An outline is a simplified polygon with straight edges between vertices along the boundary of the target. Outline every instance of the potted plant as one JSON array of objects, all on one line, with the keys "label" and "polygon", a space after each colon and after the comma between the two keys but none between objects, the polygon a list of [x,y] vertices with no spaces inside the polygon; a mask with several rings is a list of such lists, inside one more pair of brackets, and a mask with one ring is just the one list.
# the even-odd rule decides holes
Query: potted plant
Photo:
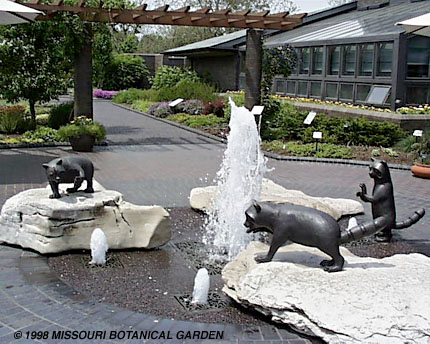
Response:
[{"label": "potted plant", "polygon": [[427,132],[421,137],[420,141],[412,145],[412,152],[414,152],[416,157],[416,163],[411,167],[411,171],[413,175],[418,177],[430,179],[430,132]]},{"label": "potted plant", "polygon": [[106,135],[106,131],[103,125],[99,123],[95,122],[91,119],[84,116],[81,116],[74,119],[70,124],[60,127],[58,133],[63,139],[67,140],[71,143],[72,149],[76,151],[87,152],[91,152],[96,141],[100,141],[104,139]]}]

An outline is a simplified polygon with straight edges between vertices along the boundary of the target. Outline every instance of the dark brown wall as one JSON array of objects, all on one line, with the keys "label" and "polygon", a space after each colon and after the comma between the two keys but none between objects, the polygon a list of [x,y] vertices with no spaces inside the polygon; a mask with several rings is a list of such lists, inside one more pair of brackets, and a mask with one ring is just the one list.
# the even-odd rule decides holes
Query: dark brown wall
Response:
[{"label": "dark brown wall", "polygon": [[204,57],[190,57],[192,69],[193,69],[200,75],[209,77],[222,91],[231,90],[236,90],[238,81],[238,55]]}]

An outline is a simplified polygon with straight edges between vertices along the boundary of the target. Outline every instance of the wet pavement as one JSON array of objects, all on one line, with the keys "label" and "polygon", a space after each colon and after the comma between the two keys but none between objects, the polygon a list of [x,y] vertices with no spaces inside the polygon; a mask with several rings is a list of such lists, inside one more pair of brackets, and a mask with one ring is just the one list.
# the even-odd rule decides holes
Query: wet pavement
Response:
[{"label": "wet pavement", "polygon": [[[143,339],[117,339],[124,333],[125,338],[136,330],[167,335],[173,337],[145,341],[158,343],[309,343],[309,340],[287,330],[271,326],[246,326],[211,324],[164,319],[153,315],[131,311],[87,298],[60,281],[58,276],[48,268],[46,257],[22,249],[0,245],[0,343],[48,343],[95,342],[142,343]],[[105,188],[117,190],[122,193],[127,201],[138,204],[158,204],[168,208],[179,207],[188,207],[188,197],[191,189],[198,186],[211,185],[221,162],[224,146],[218,142],[115,106],[105,101],[95,101],[95,119],[107,126],[109,147],[96,147],[94,153],[79,153],[90,157],[96,168],[95,177]],[[371,191],[372,185],[367,168],[358,166],[280,161],[269,159],[269,166],[275,168],[267,176],[287,188],[299,189],[313,196],[345,197],[354,199],[360,183],[365,182]],[[55,148],[15,149],[0,151],[0,206],[11,196],[26,189],[47,186],[41,164],[59,156],[74,154],[67,146]],[[398,221],[408,217],[419,207],[430,209],[429,181],[412,177],[409,171],[392,171],[395,192]],[[426,215],[421,221],[409,229],[396,232],[396,240],[404,241],[409,244],[428,248],[430,244],[430,216]],[[179,334],[185,331],[222,331],[223,339],[181,339]],[[87,337],[82,340],[66,339],[68,333]],[[88,339],[91,333],[82,331],[101,331],[96,339]],[[365,204],[365,217],[370,218],[370,206]]]}]

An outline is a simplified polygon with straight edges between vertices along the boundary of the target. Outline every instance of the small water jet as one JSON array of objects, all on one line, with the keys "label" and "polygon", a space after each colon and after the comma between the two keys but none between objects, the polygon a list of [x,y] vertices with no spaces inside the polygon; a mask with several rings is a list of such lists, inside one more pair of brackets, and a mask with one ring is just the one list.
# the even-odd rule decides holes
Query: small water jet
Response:
[{"label": "small water jet", "polygon": [[89,264],[104,265],[106,264],[106,253],[109,247],[108,246],[107,238],[102,229],[98,228],[95,228],[91,236],[90,244],[91,252],[92,259]]},{"label": "small water jet", "polygon": [[243,250],[252,238],[246,234],[246,229],[243,225],[245,221],[245,211],[250,205],[252,200],[260,198],[263,176],[266,171],[266,160],[260,148],[260,139],[254,115],[244,107],[237,107],[230,98],[231,116],[229,124],[230,132],[227,138],[227,146],[220,169],[217,174],[217,191],[209,215],[203,240],[209,251],[210,259],[226,259],[230,260]]},{"label": "small water jet", "polygon": [[191,303],[194,304],[207,304],[208,302],[208,297],[210,286],[210,279],[208,271],[206,268],[203,268],[199,269],[196,275],[194,282],[194,286],[192,295],[192,299]]}]

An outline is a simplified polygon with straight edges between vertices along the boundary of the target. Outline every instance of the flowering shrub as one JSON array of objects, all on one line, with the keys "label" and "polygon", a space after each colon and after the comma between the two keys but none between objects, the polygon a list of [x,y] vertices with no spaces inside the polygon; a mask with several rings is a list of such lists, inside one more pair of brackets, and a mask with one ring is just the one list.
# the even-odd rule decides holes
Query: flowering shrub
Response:
[{"label": "flowering shrub", "polygon": [[402,114],[430,114],[430,105],[426,104],[424,105],[422,105],[414,107],[404,107],[397,109],[397,113],[398,112]]},{"label": "flowering shrub", "polygon": [[107,99],[111,99],[119,92],[117,91],[111,91],[99,89],[93,91],[93,96],[95,96],[97,98]]},{"label": "flowering shrub", "polygon": [[175,108],[176,112],[185,113],[191,115],[201,115],[204,111],[204,102],[199,99],[190,99],[182,102],[178,104]]},{"label": "flowering shrub", "polygon": [[207,115],[209,114],[213,114],[216,116],[221,118],[225,116],[224,110],[225,106],[225,103],[220,99],[219,99],[212,102],[210,102],[206,104],[204,109],[203,114]]},{"label": "flowering shrub", "polygon": [[155,103],[150,106],[148,110],[148,114],[153,116],[161,118],[165,118],[170,115],[174,113],[173,112],[171,108],[168,104],[167,102],[162,102],[158,103]]}]

